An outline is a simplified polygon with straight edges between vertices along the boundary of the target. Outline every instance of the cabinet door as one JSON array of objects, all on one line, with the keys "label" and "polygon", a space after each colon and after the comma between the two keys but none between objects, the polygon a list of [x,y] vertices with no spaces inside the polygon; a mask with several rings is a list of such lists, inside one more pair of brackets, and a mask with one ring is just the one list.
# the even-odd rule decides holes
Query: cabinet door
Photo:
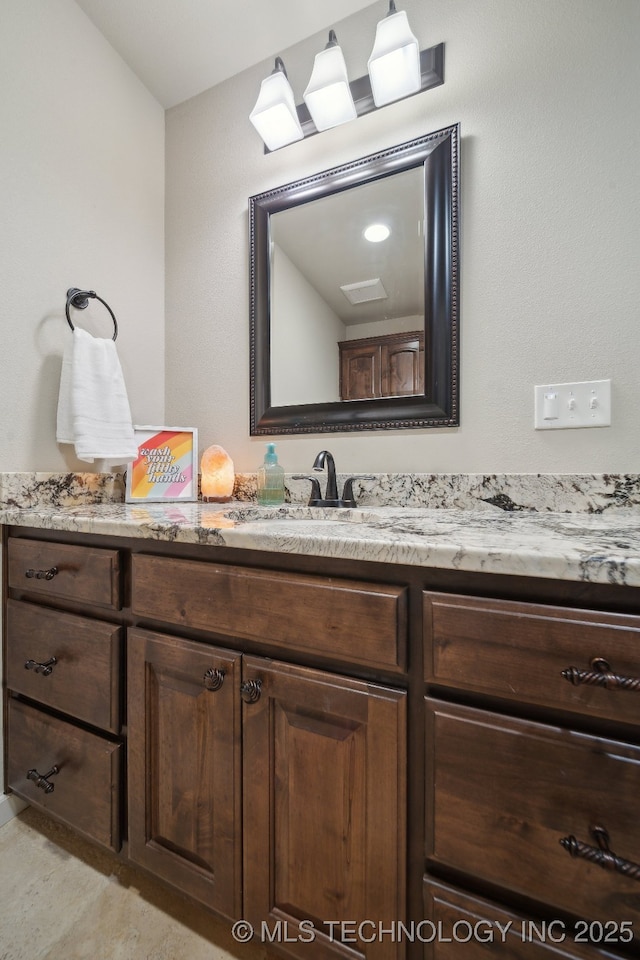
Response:
[{"label": "cabinet door", "polygon": [[381,344],[381,390],[382,396],[407,396],[416,395],[423,392],[423,382],[424,354],[423,345],[419,338],[409,336],[406,340],[399,342],[392,341]]},{"label": "cabinet door", "polygon": [[379,343],[365,339],[362,343],[343,347],[340,343],[340,400],[371,399],[381,397],[381,349]]},{"label": "cabinet door", "polygon": [[[243,703],[244,759],[244,915],[264,937],[287,942],[287,950],[311,958],[336,956],[363,957],[399,957],[405,946],[377,933],[378,927],[405,919],[404,901],[406,829],[405,769],[406,755],[406,696],[403,692],[313,670],[246,656],[243,668],[243,697],[260,694],[256,701]],[[367,920],[362,941],[358,935],[358,926]]]},{"label": "cabinet door", "polygon": [[234,652],[133,628],[128,635],[129,846],[130,858],[202,902],[227,916],[239,916],[241,899],[240,792],[240,655]]}]

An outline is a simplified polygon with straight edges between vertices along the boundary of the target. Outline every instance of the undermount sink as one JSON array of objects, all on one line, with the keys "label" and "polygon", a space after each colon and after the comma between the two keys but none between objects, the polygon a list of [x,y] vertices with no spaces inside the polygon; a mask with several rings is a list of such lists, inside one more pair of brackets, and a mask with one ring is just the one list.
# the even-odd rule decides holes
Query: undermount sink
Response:
[{"label": "undermount sink", "polygon": [[299,521],[364,523],[379,516],[380,514],[358,508],[344,508],[336,507],[326,508],[292,504],[268,507],[253,504],[232,508],[222,511],[226,519],[247,524],[249,522],[298,520]]}]

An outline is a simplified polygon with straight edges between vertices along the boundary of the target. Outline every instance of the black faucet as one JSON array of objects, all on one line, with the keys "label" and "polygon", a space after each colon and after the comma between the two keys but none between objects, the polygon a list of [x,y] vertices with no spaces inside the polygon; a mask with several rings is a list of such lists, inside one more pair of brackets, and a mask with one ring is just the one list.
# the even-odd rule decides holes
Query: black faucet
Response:
[{"label": "black faucet", "polygon": [[313,470],[318,472],[322,471],[326,463],[327,471],[327,483],[324,497],[322,497],[319,482],[316,477],[304,475],[294,475],[294,479],[309,479],[312,485],[311,495],[308,506],[335,507],[357,507],[352,485],[356,479],[374,479],[373,477],[361,475],[350,477],[345,481],[342,498],[338,496],[335,462],[332,454],[326,450],[322,450],[316,457],[313,464]]},{"label": "black faucet", "polygon": [[313,464],[313,470],[318,472],[322,471],[326,462],[327,470],[327,481],[324,500],[328,506],[332,501],[336,502],[339,500],[337,488],[335,462],[332,454],[326,450],[322,450],[316,457]]}]

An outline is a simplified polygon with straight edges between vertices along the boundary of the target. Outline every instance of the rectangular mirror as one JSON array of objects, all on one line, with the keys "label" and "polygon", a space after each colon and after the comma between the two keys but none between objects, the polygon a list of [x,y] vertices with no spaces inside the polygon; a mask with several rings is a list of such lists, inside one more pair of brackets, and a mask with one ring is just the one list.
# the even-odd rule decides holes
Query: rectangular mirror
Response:
[{"label": "rectangular mirror", "polygon": [[[458,227],[459,129],[457,125],[250,198],[251,330],[251,435],[260,435],[445,426],[458,426]],[[383,239],[368,240],[365,234],[371,226],[390,231]]]}]

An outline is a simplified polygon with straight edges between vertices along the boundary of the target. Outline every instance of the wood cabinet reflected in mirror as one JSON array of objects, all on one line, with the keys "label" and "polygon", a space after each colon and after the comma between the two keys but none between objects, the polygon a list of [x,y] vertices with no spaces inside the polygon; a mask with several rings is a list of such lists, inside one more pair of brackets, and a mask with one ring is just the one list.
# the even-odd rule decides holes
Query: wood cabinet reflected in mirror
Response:
[{"label": "wood cabinet reflected in mirror", "polygon": [[340,400],[374,399],[385,397],[420,395],[423,391],[424,349],[424,331],[415,331],[338,342],[340,365]]},{"label": "wood cabinet reflected in mirror", "polygon": [[[458,231],[459,129],[457,125],[250,198],[251,336],[251,435],[264,435],[458,425]],[[386,226],[390,234],[380,242],[369,242],[363,234],[372,223]]]}]

